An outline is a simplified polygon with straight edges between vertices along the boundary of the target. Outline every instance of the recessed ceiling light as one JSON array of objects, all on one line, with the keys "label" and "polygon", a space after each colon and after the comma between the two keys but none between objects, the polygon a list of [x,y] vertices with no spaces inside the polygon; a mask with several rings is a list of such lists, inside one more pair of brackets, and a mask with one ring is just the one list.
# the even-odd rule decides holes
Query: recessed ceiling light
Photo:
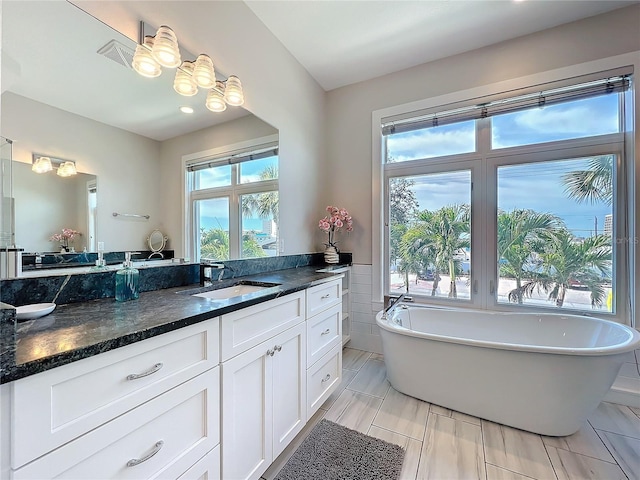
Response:
[{"label": "recessed ceiling light", "polygon": [[188,106],[183,106],[179,107],[179,109],[182,113],[189,114],[193,113],[194,111],[194,109],[192,107]]}]

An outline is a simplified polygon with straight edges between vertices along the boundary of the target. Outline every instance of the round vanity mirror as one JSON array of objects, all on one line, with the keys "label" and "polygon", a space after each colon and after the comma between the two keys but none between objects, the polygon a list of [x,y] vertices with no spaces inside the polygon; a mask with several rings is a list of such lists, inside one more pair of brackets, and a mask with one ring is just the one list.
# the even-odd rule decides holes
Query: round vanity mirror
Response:
[{"label": "round vanity mirror", "polygon": [[150,254],[148,258],[153,258],[151,257],[157,256],[164,259],[164,255],[160,252],[165,248],[168,237],[166,236],[160,231],[156,229],[150,235],[147,239],[148,245],[152,253]]}]

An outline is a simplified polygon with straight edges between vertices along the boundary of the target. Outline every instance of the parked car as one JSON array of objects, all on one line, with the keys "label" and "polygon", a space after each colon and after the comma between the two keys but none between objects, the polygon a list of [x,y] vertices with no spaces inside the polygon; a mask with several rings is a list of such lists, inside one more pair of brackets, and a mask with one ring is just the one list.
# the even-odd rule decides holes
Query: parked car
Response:
[{"label": "parked car", "polygon": [[[431,269],[425,269],[427,270],[422,270],[418,271],[417,276],[418,279],[421,280],[431,281],[435,280],[434,271]],[[438,274],[438,280],[440,280],[440,276]]]}]

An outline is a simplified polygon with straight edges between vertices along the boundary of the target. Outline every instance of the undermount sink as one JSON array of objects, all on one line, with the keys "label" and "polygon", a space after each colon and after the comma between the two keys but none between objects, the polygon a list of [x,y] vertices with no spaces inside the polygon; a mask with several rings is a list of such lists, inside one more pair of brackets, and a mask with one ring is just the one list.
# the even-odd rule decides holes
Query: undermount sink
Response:
[{"label": "undermount sink", "polygon": [[191,295],[204,298],[215,299],[227,299],[247,294],[256,292],[276,286],[279,284],[272,284],[264,283],[260,284],[256,283],[241,283],[227,287],[215,289]]}]

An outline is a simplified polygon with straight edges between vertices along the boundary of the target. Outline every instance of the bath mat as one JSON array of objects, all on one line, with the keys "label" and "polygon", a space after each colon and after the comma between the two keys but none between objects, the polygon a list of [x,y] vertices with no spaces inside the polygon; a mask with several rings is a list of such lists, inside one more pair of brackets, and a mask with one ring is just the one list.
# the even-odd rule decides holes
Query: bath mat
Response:
[{"label": "bath mat", "polygon": [[276,476],[274,480],[397,480],[401,471],[405,452],[401,447],[342,426],[330,421],[323,419],[313,429]]}]

